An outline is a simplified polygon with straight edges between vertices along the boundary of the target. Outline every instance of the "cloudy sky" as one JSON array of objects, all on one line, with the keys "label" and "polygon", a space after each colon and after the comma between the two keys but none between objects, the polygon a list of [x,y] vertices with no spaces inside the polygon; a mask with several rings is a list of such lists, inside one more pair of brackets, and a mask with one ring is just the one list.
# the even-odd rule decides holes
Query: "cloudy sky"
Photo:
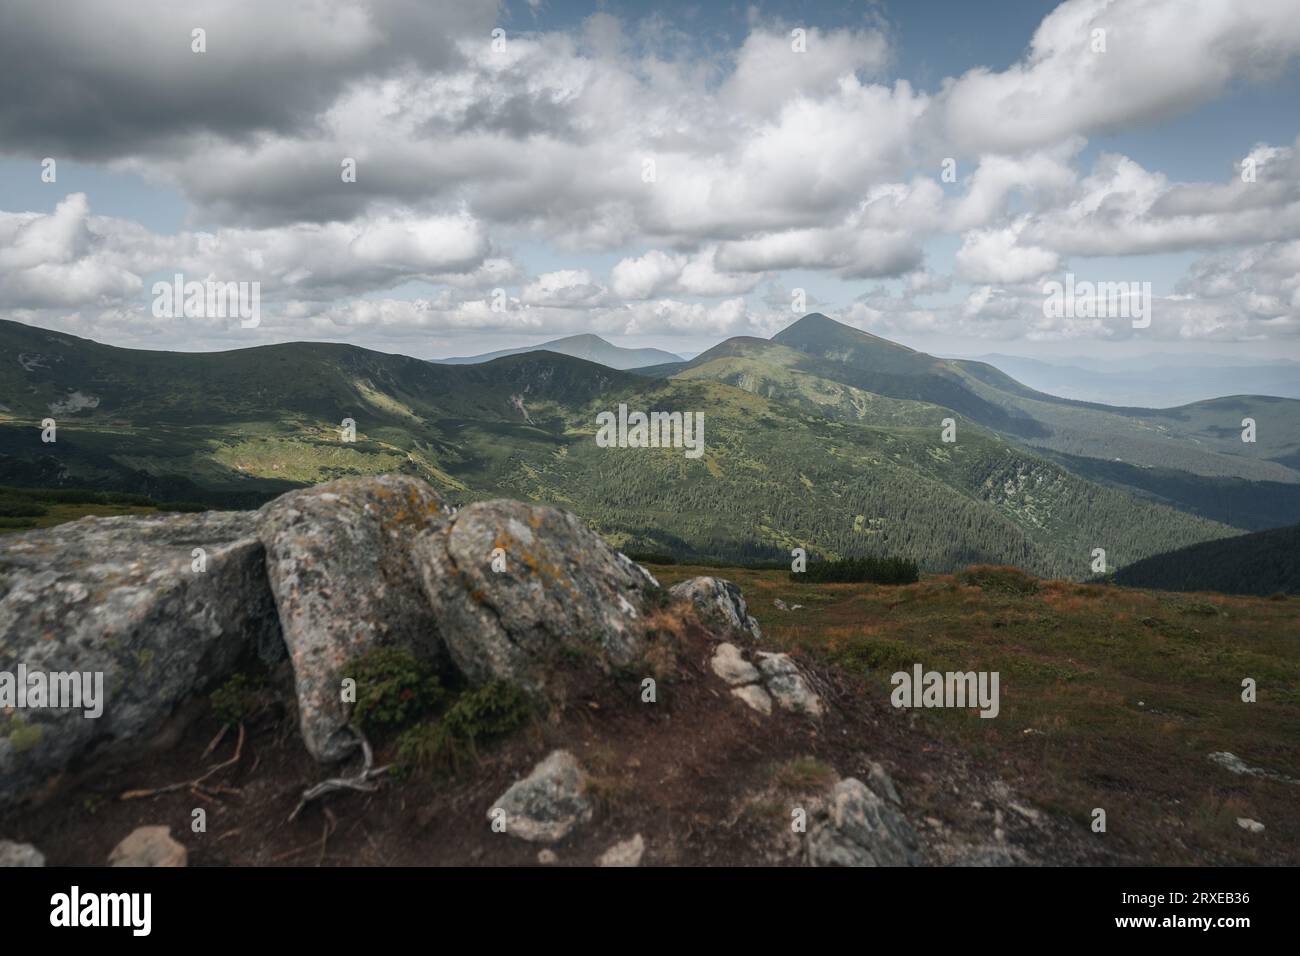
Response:
[{"label": "cloudy sky", "polygon": [[[770,335],[794,319],[793,299],[861,328],[938,354],[1123,355],[1173,351],[1300,358],[1300,24],[1294,0],[1099,0],[968,2],[688,3],[432,0],[6,0],[0,8],[0,316],[134,348],[213,349],[306,339],[340,341],[424,357],[469,354],[591,331],[618,343],[697,352],[732,334]],[[1043,284],[1071,273],[1079,280],[1151,282],[1152,325],[1136,330],[1129,319],[1045,318]],[[237,318],[154,317],[152,284],[180,272],[188,279],[261,283],[261,325],[244,329]]]}]

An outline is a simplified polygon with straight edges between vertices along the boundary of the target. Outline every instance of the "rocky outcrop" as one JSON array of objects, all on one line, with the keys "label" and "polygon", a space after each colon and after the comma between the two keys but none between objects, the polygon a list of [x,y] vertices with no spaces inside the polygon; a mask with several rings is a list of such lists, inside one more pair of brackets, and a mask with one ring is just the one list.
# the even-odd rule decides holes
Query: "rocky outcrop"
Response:
[{"label": "rocky outcrop", "polygon": [[[251,513],[208,513],[164,516],[89,518],[51,528],[6,537],[0,553],[0,806],[47,792],[71,770],[88,769],[101,759],[132,759],[156,742],[181,704],[225,675],[246,651],[257,648],[271,655],[279,645],[279,626]],[[42,682],[52,689],[49,674],[70,675],[57,680],[61,691],[78,696],[81,707],[37,706],[31,692]],[[22,707],[3,696],[15,693],[20,674],[28,689]]]},{"label": "rocky outcrop", "polygon": [[733,630],[743,637],[757,641],[762,639],[761,630],[757,621],[749,614],[745,600],[738,586],[731,582],[715,577],[704,576],[686,580],[670,588],[670,595],[680,600],[689,600],[696,606],[705,622]]},{"label": "rocky outcrop", "polygon": [[474,503],[458,511],[444,528],[424,534],[414,545],[415,558],[442,636],[456,665],[473,682],[501,679],[534,691],[545,690],[560,654],[570,650],[600,666],[621,666],[635,661],[644,651],[643,617],[647,590],[655,584],[646,572],[607,545],[576,516],[560,510],[505,500]]},{"label": "rocky outcrop", "polygon": [[808,832],[807,846],[809,863],[814,866],[912,866],[920,864],[919,837],[902,813],[856,778],[845,778],[836,783],[826,804],[818,808]]},{"label": "rocky outcrop", "polygon": [[822,716],[823,708],[820,698],[813,692],[808,683],[788,654],[769,652],[758,652],[759,666],[765,688],[783,709],[816,717]]},{"label": "rocky outcrop", "polygon": [[753,709],[765,715],[771,714],[773,699],[782,709],[815,717],[823,715],[823,704],[789,655],[771,652],[756,651],[757,666],[746,659],[744,650],[728,642],[722,642],[716,648],[709,664],[715,673],[732,687],[732,694]]},{"label": "rocky outcrop", "polygon": [[359,744],[347,728],[348,712],[340,691],[350,661],[376,647],[397,645],[438,666],[446,659],[435,616],[425,596],[410,553],[416,538],[446,523],[440,496],[422,480],[393,475],[335,481],[281,496],[261,509],[256,528],[267,550],[266,567],[295,676],[301,733],[306,747],[319,761],[337,761]]},{"label": "rocky outcrop", "polygon": [[503,824],[505,833],[530,842],[553,843],[560,841],[578,826],[591,820],[595,809],[585,792],[586,776],[575,757],[567,751],[556,750],[535,766],[528,776],[514,783],[490,808],[487,815],[489,821]]},{"label": "rocky outcrop", "polygon": [[718,645],[711,662],[711,667],[715,673],[730,685],[743,685],[755,683],[760,679],[760,672],[755,666],[743,658],[739,649],[733,644],[725,642]]}]

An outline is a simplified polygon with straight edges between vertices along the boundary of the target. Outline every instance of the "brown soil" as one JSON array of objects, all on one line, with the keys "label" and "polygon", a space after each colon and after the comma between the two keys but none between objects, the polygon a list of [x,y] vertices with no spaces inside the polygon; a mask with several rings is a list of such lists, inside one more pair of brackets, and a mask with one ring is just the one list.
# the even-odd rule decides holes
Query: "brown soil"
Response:
[{"label": "brown soil", "polygon": [[[574,675],[564,706],[484,751],[455,774],[385,777],[376,793],[333,793],[309,805],[292,824],[288,820],[304,789],[326,777],[354,772],[355,767],[321,768],[308,756],[298,737],[287,665],[276,674],[281,712],[250,725],[240,762],[209,779],[239,791],[211,802],[184,790],[142,799],[120,799],[120,794],[195,778],[234,754],[237,733],[229,732],[211,755],[201,756],[221,726],[210,713],[196,720],[172,748],[142,762],[100,774],[38,808],[21,811],[5,824],[6,837],[36,844],[52,865],[102,865],[117,842],[138,826],[164,824],[189,850],[190,866],[319,866],[537,865],[540,846],[492,831],[486,814],[503,791],[555,747],[571,750],[591,776],[590,791],[599,806],[594,820],[554,847],[560,865],[590,865],[612,844],[640,833],[646,841],[645,865],[776,865],[804,863],[801,841],[790,833],[790,812],[808,797],[781,767],[796,758],[814,758],[841,776],[867,777],[871,761],[881,761],[898,785],[906,814],[922,836],[928,862],[944,865],[971,847],[993,845],[999,833],[1021,861],[1068,865],[1134,862],[1114,856],[1077,823],[1024,808],[1027,804],[951,746],[929,737],[906,714],[884,706],[853,677],[803,660],[829,709],[819,721],[778,711],[764,718],[733,698],[708,665],[715,639],[688,614],[678,626],[675,674],[658,681],[658,702],[641,702],[640,676]],[[207,809],[207,832],[191,832],[192,812]],[[378,742],[377,764],[393,758],[392,745]]]}]

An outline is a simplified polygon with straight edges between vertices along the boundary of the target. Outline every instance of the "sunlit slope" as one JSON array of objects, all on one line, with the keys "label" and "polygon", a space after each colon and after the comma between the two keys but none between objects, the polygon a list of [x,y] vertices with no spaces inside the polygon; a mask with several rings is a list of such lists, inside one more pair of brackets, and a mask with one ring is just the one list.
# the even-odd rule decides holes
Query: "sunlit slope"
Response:
[{"label": "sunlit slope", "polygon": [[[8,424],[0,429],[0,483],[81,485],[242,504],[297,485],[348,475],[400,471],[428,478],[456,501],[506,494],[570,507],[625,545],[728,558],[783,554],[796,545],[829,555],[898,553],[938,570],[976,561],[1014,562],[1042,573],[1084,576],[1097,546],[1116,564],[1229,533],[1228,529],[1078,478],[1066,469],[962,418],[955,444],[940,441],[941,405],[884,397],[776,364],[746,371],[744,355],[714,359],[737,362],[735,382],[649,379],[552,353],[530,353],[472,366],[442,366],[347,346],[295,344],[203,355],[134,352],[7,324],[0,328],[29,359],[3,371]],[[594,440],[596,415],[624,403],[632,409],[703,412],[706,454],[693,461],[680,449],[599,448]],[[42,444],[38,422],[49,415],[58,421],[58,442]],[[356,441],[342,441],[344,420],[355,423]]]}]

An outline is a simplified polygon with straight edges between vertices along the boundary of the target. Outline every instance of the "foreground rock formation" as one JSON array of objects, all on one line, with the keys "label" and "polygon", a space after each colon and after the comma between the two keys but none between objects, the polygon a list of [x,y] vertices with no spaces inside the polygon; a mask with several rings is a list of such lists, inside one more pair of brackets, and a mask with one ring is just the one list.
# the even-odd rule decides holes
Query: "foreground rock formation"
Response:
[{"label": "foreground rock formation", "polygon": [[[81,707],[0,706],[0,806],[54,788],[66,773],[108,759],[134,757],[164,739],[169,720],[193,695],[230,670],[245,653],[281,654],[280,627],[251,513],[209,513],[184,515],[90,519],[5,538],[0,546],[0,673],[50,682],[50,674],[69,675],[52,681],[79,701]],[[102,685],[101,713],[93,717],[86,691],[93,695],[97,684]]]},{"label": "foreground rock formation", "polygon": [[266,566],[286,645],[294,666],[302,736],[309,751],[322,762],[346,757],[359,743],[347,728],[348,716],[339,691],[349,661],[375,647],[396,645],[410,649],[420,658],[440,664],[446,657],[433,608],[428,605],[410,555],[412,543],[424,533],[441,528],[446,516],[440,496],[424,482],[404,476],[383,476],[371,479],[336,481],[284,495],[264,507],[258,515],[257,532],[266,549]]},{"label": "foreground rock formation", "polygon": [[[97,519],[0,539],[0,678],[23,671],[103,675],[103,694],[83,709],[26,706],[0,711],[0,865],[82,862],[163,866],[295,863],[303,843],[327,851],[311,789],[332,802],[327,819],[360,813],[334,840],[356,840],[340,861],[416,865],[452,860],[498,864],[623,866],[710,863],[852,866],[1033,862],[1006,842],[1014,824],[1037,839],[1051,826],[985,783],[930,787],[954,817],[987,803],[997,818],[995,834],[955,832],[903,798],[877,756],[880,714],[805,657],[761,648],[761,630],[734,583],[711,577],[688,579],[669,590],[567,512],[513,501],[484,501],[451,512],[434,489],[412,477],[386,476],[338,481],[281,496],[259,512]],[[470,745],[453,786],[391,778],[382,767],[401,756],[391,737],[377,759],[353,722],[355,662],[371,650],[403,650],[461,695],[506,689],[527,700],[531,722],[490,753]],[[213,723],[185,730],[215,687],[255,664],[274,686],[279,716],[213,738]],[[55,855],[45,843],[69,818],[84,829]],[[64,797],[101,808],[94,819],[55,807]],[[75,788],[113,768],[121,781],[89,792]],[[217,770],[223,784],[200,801],[194,782]],[[215,817],[210,836],[189,826],[199,804]],[[149,800],[147,818],[126,806]]]},{"label": "foreground rock formation", "polygon": [[641,619],[645,612],[645,591],[655,584],[647,572],[613,549],[572,513],[505,500],[474,503],[458,511],[438,532],[423,535],[415,544],[413,559],[422,576],[425,592],[456,666],[474,682],[501,679],[537,691],[545,689],[560,652],[579,643],[605,666],[627,665],[644,650]]}]

